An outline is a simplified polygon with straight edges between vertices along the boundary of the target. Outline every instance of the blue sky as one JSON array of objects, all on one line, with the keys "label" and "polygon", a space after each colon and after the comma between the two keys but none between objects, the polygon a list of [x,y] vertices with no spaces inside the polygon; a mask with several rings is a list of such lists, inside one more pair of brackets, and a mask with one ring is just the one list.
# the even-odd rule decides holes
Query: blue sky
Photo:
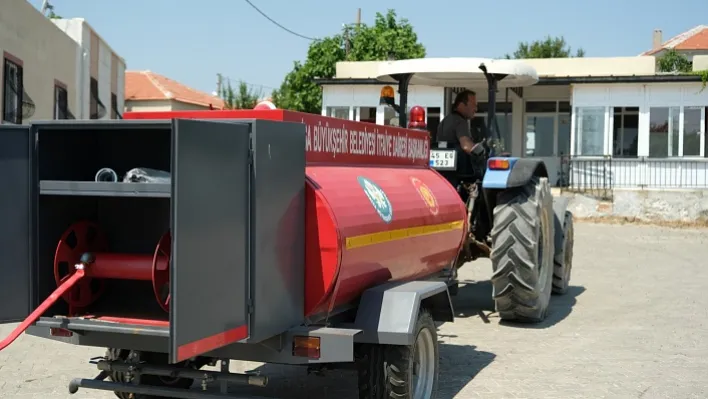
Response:
[{"label": "blue sky", "polygon": [[[303,0],[252,0],[263,12],[290,29],[308,37],[321,37],[340,32],[342,24],[354,22],[357,8],[362,8],[362,23],[372,23],[375,13],[392,8],[412,23],[429,56],[461,56],[496,57],[513,51],[520,40],[529,41],[562,34],[573,48],[584,47],[587,56],[633,56],[650,48],[653,29],[663,29],[664,40],[700,24],[708,24],[708,0],[675,0],[671,2],[652,0],[595,0],[591,1],[551,0],[523,1],[514,0],[485,2],[466,0],[447,3],[391,0],[327,1]],[[278,86],[294,61],[304,59],[309,42],[282,30],[261,16],[243,0],[126,0],[118,1],[96,0],[52,0],[55,12],[65,18],[84,17],[120,56],[125,58],[129,70],[151,70],[206,92],[215,90],[217,73],[262,87],[264,94]],[[42,0],[30,0],[38,8]]]}]

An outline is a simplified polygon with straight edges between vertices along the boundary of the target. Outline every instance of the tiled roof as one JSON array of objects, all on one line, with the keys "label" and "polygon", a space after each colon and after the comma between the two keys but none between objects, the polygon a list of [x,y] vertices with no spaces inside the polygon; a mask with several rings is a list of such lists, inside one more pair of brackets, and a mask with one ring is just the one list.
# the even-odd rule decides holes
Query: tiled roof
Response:
[{"label": "tiled roof", "polygon": [[224,109],[224,101],[219,98],[192,88],[166,77],[150,71],[125,71],[125,100],[173,100],[185,103],[199,105],[206,107],[212,106],[216,109]]},{"label": "tiled roof", "polygon": [[640,55],[652,55],[666,49],[672,49],[688,51],[693,50],[708,50],[708,25],[699,25],[670,39],[662,44],[660,48],[647,51]]}]

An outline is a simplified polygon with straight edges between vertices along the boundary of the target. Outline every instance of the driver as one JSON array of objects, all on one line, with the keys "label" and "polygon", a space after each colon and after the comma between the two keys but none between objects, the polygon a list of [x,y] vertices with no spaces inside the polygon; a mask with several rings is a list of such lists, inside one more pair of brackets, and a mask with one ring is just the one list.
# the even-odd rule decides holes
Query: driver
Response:
[{"label": "driver", "polygon": [[442,141],[453,144],[453,147],[460,147],[465,153],[478,155],[482,153],[484,149],[481,143],[475,143],[472,138],[470,127],[468,121],[473,118],[477,110],[477,105],[476,92],[469,90],[465,90],[457,94],[454,101],[452,112],[445,117],[438,127],[437,138],[438,143]]}]

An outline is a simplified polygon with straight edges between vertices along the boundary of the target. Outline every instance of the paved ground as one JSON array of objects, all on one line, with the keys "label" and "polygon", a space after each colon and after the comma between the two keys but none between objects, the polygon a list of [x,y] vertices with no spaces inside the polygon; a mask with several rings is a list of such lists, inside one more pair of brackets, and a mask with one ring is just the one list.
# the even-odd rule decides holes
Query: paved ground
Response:
[{"label": "paved ground", "polygon": [[[546,323],[532,328],[501,324],[491,311],[488,261],[467,265],[461,277],[469,281],[456,300],[459,317],[454,324],[443,325],[439,331],[441,344],[441,398],[668,398],[682,399],[708,397],[708,298],[705,287],[708,283],[708,230],[673,230],[655,227],[578,224],[576,228],[575,262],[570,293],[564,297],[554,297],[551,314]],[[89,357],[102,354],[102,349],[78,348],[25,336],[0,355],[0,397],[16,399],[35,398],[112,398],[112,394],[85,390],[74,396],[67,395],[66,386],[71,377],[95,375],[93,367],[85,362]],[[290,367],[265,366],[259,369],[272,376],[271,387],[261,393],[284,398],[355,398],[355,378],[349,373],[339,373],[325,377],[305,376],[304,370]],[[257,369],[260,364],[237,364],[235,370]],[[478,313],[480,307],[488,315],[489,323],[485,323]],[[13,326],[1,326],[0,336],[4,336]]]}]

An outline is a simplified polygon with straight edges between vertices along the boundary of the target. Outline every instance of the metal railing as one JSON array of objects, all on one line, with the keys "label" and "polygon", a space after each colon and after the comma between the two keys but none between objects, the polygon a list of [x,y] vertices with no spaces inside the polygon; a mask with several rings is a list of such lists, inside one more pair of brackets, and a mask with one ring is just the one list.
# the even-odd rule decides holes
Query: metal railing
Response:
[{"label": "metal railing", "polygon": [[632,158],[594,157],[571,157],[565,156],[561,158],[560,184],[561,190],[587,193],[595,196],[612,199],[612,190],[617,188],[636,189],[708,189],[708,159],[688,159],[654,158],[640,157]]}]

